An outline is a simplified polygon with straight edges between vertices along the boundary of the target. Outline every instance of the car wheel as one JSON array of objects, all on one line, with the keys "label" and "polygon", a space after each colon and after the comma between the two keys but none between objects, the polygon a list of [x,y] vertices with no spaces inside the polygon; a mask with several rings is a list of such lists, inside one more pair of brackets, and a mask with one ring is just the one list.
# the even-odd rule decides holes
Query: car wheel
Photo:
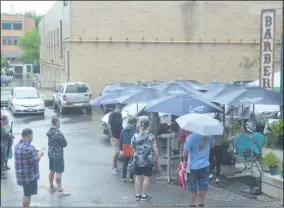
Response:
[{"label": "car wheel", "polygon": [[54,98],[53,101],[53,107],[52,105],[53,109],[58,109],[58,105],[56,104]]},{"label": "car wheel", "polygon": [[255,132],[256,128],[256,125],[254,121],[252,120],[254,119],[249,119],[245,121],[244,127],[246,132],[251,133]]},{"label": "car wheel", "polygon": [[91,106],[86,108],[86,113],[88,114],[92,114],[92,107]]},{"label": "car wheel", "polygon": [[108,109],[107,105],[101,105],[101,108],[104,114],[107,114],[108,113]]}]

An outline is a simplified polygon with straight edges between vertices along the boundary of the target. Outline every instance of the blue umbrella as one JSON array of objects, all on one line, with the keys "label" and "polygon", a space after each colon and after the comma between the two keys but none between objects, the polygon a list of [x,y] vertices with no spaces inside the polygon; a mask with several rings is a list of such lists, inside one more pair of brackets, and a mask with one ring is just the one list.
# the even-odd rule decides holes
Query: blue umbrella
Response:
[{"label": "blue umbrella", "polygon": [[140,90],[132,92],[128,93],[130,94],[125,94],[117,98],[116,101],[119,103],[125,104],[136,103],[144,103],[149,101],[150,100],[169,95],[169,94],[163,91],[154,89],[155,88],[145,88],[144,90]]},{"label": "blue umbrella", "polygon": [[113,91],[104,95],[103,95],[91,100],[90,103],[91,105],[96,106],[110,104],[115,104],[117,103],[116,98],[120,96],[121,96],[121,91],[117,90],[115,91]]},{"label": "blue umbrella", "polygon": [[255,105],[259,104],[264,105],[282,105],[283,103],[283,95],[277,92],[269,90],[259,87],[247,87],[242,89],[236,90],[234,91],[221,96],[219,96],[212,100],[214,102],[227,105]]},{"label": "blue umbrella", "polygon": [[192,82],[180,79],[176,80],[174,82],[181,85],[182,86],[186,87],[186,88],[190,87],[188,88],[194,89],[200,91],[206,91],[206,89],[205,89],[200,85],[202,84],[197,84]]},{"label": "blue umbrella", "polygon": [[216,88],[221,87],[227,84],[223,83],[221,83],[214,81],[212,82],[204,85],[201,87],[204,88],[206,90],[211,90]]},{"label": "blue umbrella", "polygon": [[212,89],[207,91],[208,92],[204,92],[201,96],[206,99],[211,101],[213,99],[218,96],[224,95],[228,93],[232,92],[236,90],[242,89],[246,86],[242,85],[229,84],[225,85],[221,85]]},{"label": "blue umbrella", "polygon": [[138,84],[130,87],[128,87],[122,90],[119,90],[113,91],[109,93],[98,97],[90,101],[91,105],[98,105],[114,104],[119,103],[116,99],[121,96],[125,95],[129,93],[133,93],[139,91],[140,91],[147,88],[141,85]]},{"label": "blue umbrella", "polygon": [[166,113],[179,116],[185,115],[191,113],[197,113],[201,114],[218,112],[222,112],[222,109],[216,105],[204,99],[194,95],[172,95],[170,96],[164,97],[149,101],[146,106],[145,110],[149,112],[159,112]]},{"label": "blue umbrella", "polygon": [[155,89],[166,92],[166,93],[171,94],[183,94],[194,95],[198,95],[202,93],[190,87],[184,83],[170,82],[167,83],[165,83],[158,85]]}]

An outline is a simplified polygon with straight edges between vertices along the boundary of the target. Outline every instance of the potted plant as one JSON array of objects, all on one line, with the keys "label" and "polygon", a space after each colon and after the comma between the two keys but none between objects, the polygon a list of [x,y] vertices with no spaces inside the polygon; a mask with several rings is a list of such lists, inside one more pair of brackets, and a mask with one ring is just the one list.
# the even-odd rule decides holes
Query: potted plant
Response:
[{"label": "potted plant", "polygon": [[271,152],[267,154],[264,159],[264,163],[268,166],[270,174],[272,175],[276,175],[277,173],[277,161],[278,163],[276,155],[273,153]]}]

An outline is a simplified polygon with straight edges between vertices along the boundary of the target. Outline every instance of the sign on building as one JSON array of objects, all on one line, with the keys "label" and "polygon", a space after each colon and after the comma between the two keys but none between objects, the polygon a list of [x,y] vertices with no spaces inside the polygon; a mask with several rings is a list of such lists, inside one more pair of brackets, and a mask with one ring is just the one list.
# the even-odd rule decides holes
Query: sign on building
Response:
[{"label": "sign on building", "polygon": [[259,81],[260,87],[262,87],[271,90],[273,90],[273,86],[274,66],[274,52],[275,22],[276,10],[274,9],[266,9],[261,11],[261,27],[260,48],[260,83]]}]

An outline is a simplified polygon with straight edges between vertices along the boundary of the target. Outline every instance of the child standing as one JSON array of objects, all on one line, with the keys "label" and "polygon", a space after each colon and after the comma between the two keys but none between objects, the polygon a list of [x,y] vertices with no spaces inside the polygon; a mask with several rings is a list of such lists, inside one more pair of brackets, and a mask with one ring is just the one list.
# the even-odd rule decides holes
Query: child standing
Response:
[{"label": "child standing", "polygon": [[[133,153],[133,151],[131,145],[131,140],[137,130],[136,127],[137,119],[133,117],[130,117],[128,120],[128,124],[121,132],[120,138],[121,150],[123,151],[124,159],[123,168],[122,177],[121,181],[125,183],[126,183],[127,179],[126,181],[127,170],[128,164],[132,157]],[[130,172],[130,177],[129,181],[132,182],[133,182],[134,172]]]}]

